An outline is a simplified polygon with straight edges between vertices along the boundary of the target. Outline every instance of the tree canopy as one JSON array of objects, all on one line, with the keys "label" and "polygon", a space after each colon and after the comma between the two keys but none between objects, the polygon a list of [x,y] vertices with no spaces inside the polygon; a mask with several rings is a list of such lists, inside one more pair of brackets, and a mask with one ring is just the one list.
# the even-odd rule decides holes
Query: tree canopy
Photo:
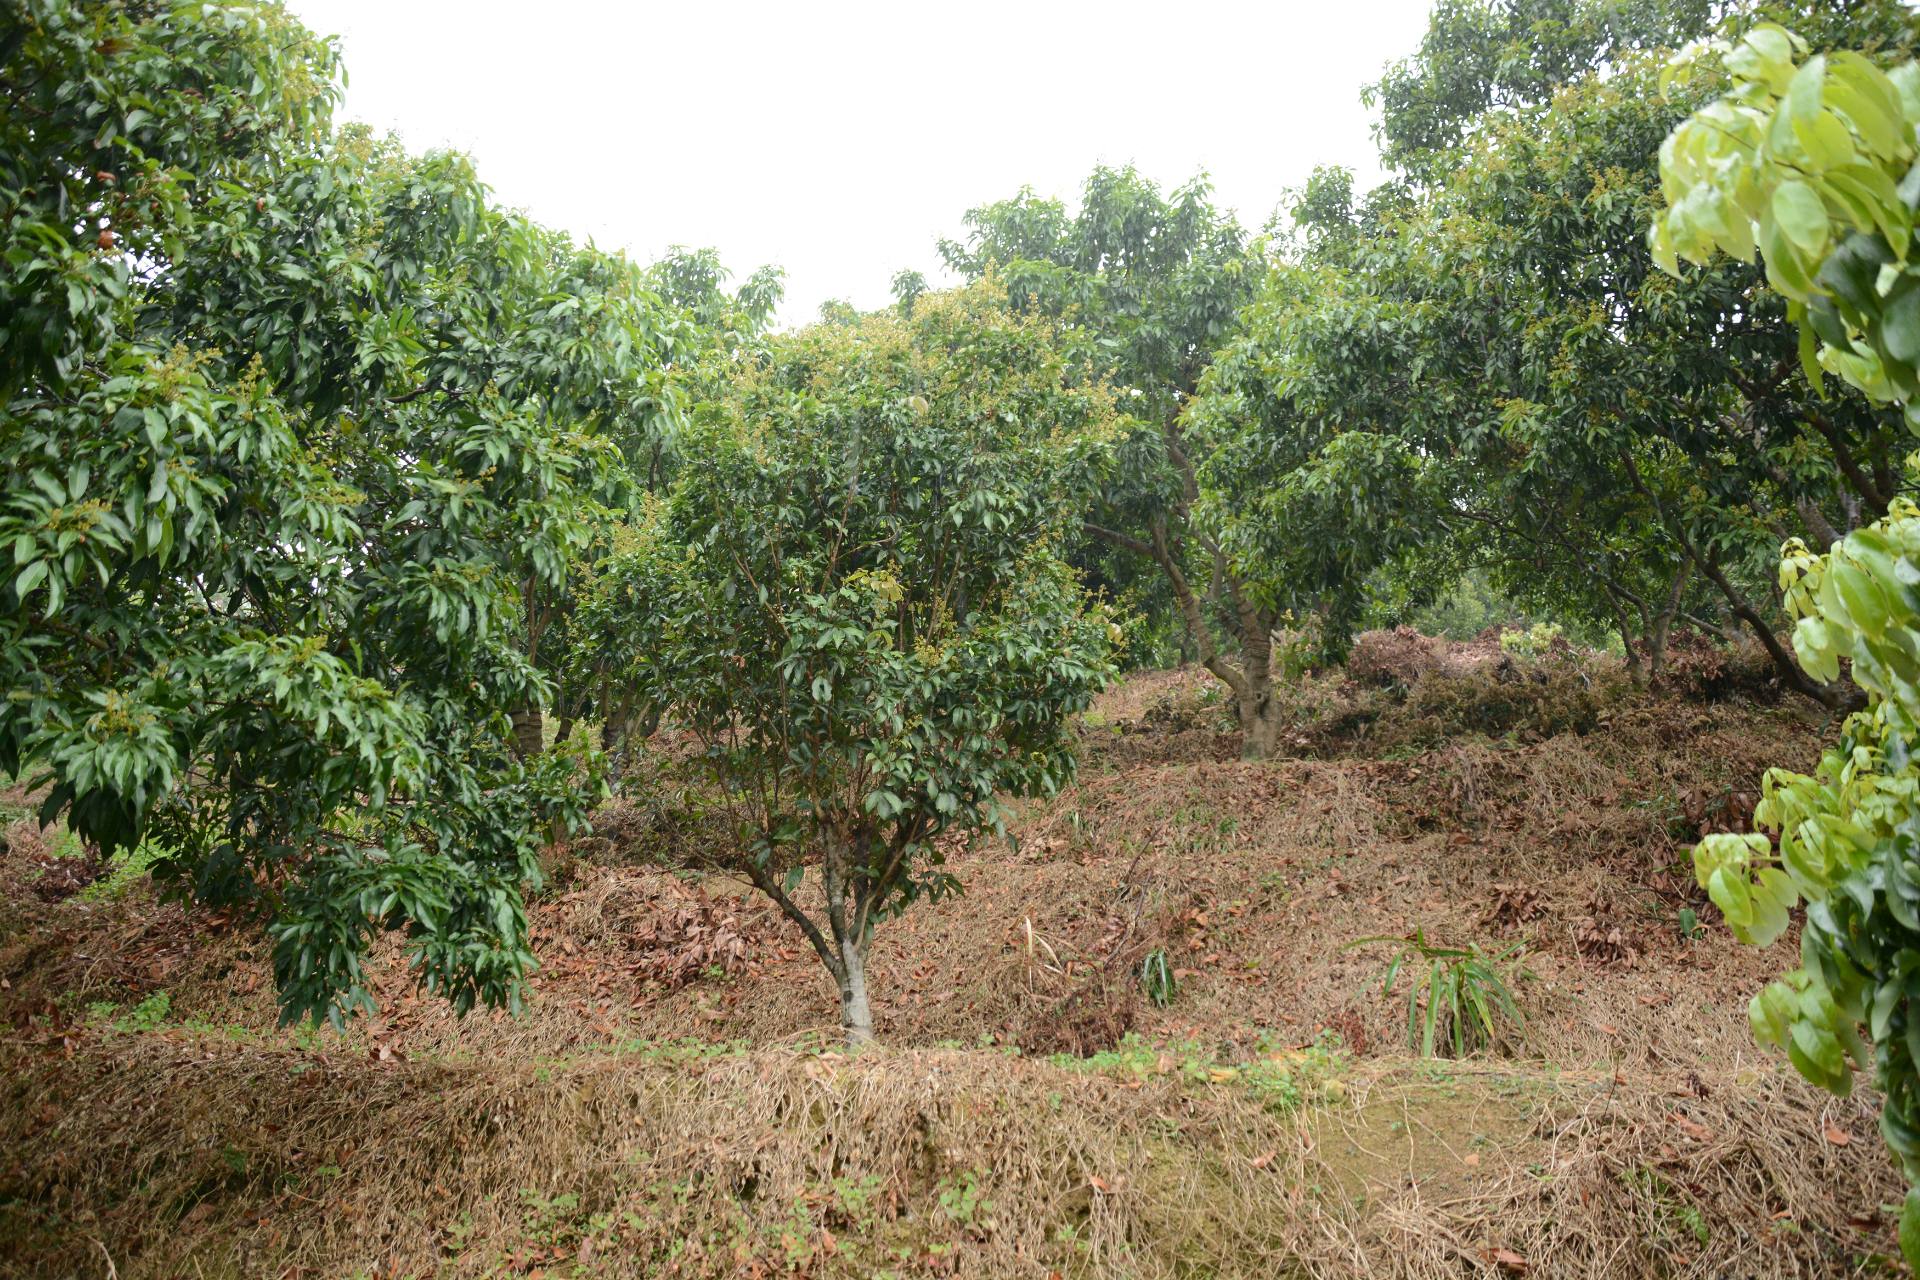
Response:
[{"label": "tree canopy", "polygon": [[582,823],[596,784],[561,758],[518,761],[508,752],[507,713],[548,696],[536,659],[542,611],[619,486],[622,463],[681,414],[665,370],[676,328],[637,269],[496,208],[463,157],[414,155],[330,120],[339,85],[334,53],[272,7],[82,5],[47,0],[9,31],[0,180],[6,274],[0,374],[8,424],[0,443],[8,495],[0,535],[12,554],[0,651],[10,695],[0,711],[0,769],[51,776],[43,812],[110,850],[145,844],[159,878],[205,901],[243,906],[270,924],[287,1017],[362,1007],[361,960],[377,930],[402,929],[422,982],[459,1005],[512,1002],[529,964],[521,896],[545,833]]},{"label": "tree canopy", "polygon": [[961,887],[944,868],[945,838],[998,827],[1001,796],[1051,794],[1072,775],[1070,713],[1084,708],[1111,673],[1112,621],[1086,599],[1058,552],[1119,430],[1109,393],[1039,319],[1012,317],[990,284],[952,294],[921,294],[908,319],[885,313],[773,341],[766,362],[743,373],[694,433],[700,460],[637,526],[638,544],[605,567],[596,629],[625,654],[624,674],[641,702],[666,711],[694,743],[690,766],[716,784],[737,839],[709,855],[720,867],[744,875],[801,928],[838,986],[849,1039],[872,1037],[864,964],[874,926],[919,900],[935,900]]}]

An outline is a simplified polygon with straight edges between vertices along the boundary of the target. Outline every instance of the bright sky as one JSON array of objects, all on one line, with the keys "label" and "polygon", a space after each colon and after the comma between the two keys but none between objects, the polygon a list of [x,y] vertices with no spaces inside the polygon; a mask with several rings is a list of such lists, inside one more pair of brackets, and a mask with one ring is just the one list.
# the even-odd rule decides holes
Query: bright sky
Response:
[{"label": "bright sky", "polygon": [[718,247],[737,279],[767,261],[789,272],[783,323],[805,323],[829,297],[870,309],[886,303],[893,272],[911,266],[938,281],[937,238],[959,235],[965,210],[1032,185],[1039,194],[1072,198],[1095,163],[1131,163],[1168,186],[1207,170],[1223,202],[1254,227],[1320,163],[1355,168],[1362,190],[1378,177],[1361,87],[1416,45],[1432,0],[1207,0],[1145,4],[1124,0],[978,0],[968,3],[593,3],[588,0],[290,0],[310,28],[342,37],[349,80],[345,116],[398,132],[415,151],[450,145],[471,153],[498,197],[542,222],[650,262],[671,244]]}]

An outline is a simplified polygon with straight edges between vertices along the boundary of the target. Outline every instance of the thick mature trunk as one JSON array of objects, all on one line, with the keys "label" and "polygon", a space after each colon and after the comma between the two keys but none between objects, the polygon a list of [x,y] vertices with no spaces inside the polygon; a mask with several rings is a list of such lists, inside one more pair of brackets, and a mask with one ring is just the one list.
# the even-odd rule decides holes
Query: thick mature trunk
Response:
[{"label": "thick mature trunk", "polygon": [[513,711],[511,717],[514,752],[517,758],[524,760],[540,753],[544,748],[544,722],[542,708],[536,704]]},{"label": "thick mature trunk", "polygon": [[1237,717],[1243,736],[1241,755],[1244,760],[1270,759],[1277,751],[1282,727],[1272,693],[1272,640],[1263,620],[1249,620],[1242,636],[1242,657],[1239,685],[1235,688]]},{"label": "thick mature trunk", "polygon": [[848,1047],[856,1049],[874,1042],[872,1017],[865,979],[865,948],[849,937],[839,940],[841,965],[837,974],[841,1003],[841,1020]]},{"label": "thick mature trunk", "polygon": [[1241,722],[1243,730],[1242,759],[1261,760],[1270,758],[1278,752],[1282,727],[1271,700],[1267,699],[1262,705],[1250,708],[1245,705],[1241,706]]}]

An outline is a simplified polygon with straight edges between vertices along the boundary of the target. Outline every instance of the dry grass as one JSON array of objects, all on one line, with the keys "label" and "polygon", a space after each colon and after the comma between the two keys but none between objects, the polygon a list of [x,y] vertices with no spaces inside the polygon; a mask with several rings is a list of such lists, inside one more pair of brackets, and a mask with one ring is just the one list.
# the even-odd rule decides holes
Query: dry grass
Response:
[{"label": "dry grass", "polygon": [[[1837,1103],[1799,1085],[1751,1043],[1745,998],[1792,958],[1792,937],[1765,952],[1679,936],[1680,908],[1714,919],[1676,860],[1702,827],[1732,823],[1765,764],[1810,762],[1827,728],[1787,705],[1634,696],[1600,663],[1508,680],[1489,662],[1377,689],[1319,678],[1291,692],[1295,759],[1242,763],[1208,676],[1187,670],[1130,679],[1089,715],[1081,783],[1015,815],[1015,842],[950,851],[968,894],[884,926],[870,968],[882,1054],[845,1063],[796,1049],[833,1038],[834,991],[796,933],[737,884],[666,870],[677,840],[713,838],[699,820],[623,810],[595,842],[555,854],[556,882],[532,907],[542,967],[524,1015],[456,1018],[410,993],[394,952],[379,977],[380,1015],[300,1047],[274,1027],[264,944],[215,917],[156,906],[143,888],[118,899],[21,895],[0,931],[0,1012],[31,1025],[0,1050],[11,1080],[0,1100],[0,1275],[135,1275],[380,1274],[796,1274],[1461,1276],[1529,1273],[1556,1276],[1831,1275],[1874,1266],[1891,1230],[1876,1212],[1899,1191],[1862,1102]],[[1527,1019],[1515,1062],[1415,1064],[1403,1057],[1403,1006],[1377,993],[1384,953],[1346,944],[1418,927],[1438,941],[1528,947],[1516,990]],[[1099,1052],[1127,1033],[1208,1064],[1258,1065],[1272,1044],[1308,1044],[1329,1027],[1350,1047],[1329,1096],[1274,1110],[1259,1090],[1168,1074],[1051,1064],[1031,1054]],[[83,1011],[166,991],[172,1028],[119,1035]],[[1169,1008],[1142,999],[1138,964],[1163,948],[1181,979]],[[684,1036],[738,1046],[718,1053],[644,1047]]]},{"label": "dry grass", "polygon": [[1554,1276],[1835,1275],[1889,1246],[1872,1207],[1898,1193],[1859,1104],[1827,1104],[1773,1071],[1718,1085],[1705,1097],[1670,1082],[1503,1067],[1376,1064],[1351,1074],[1302,1074],[1303,1101],[1277,1104],[1243,1083],[1146,1061],[1095,1072],[979,1051],[882,1052],[850,1060],[784,1052],[594,1055],[557,1062],[388,1063],[166,1034],[86,1034],[58,1049],[17,1040],[0,1048],[9,1081],[0,1120],[0,1239],[14,1248],[0,1275],[103,1274],[109,1257],[120,1276],[402,1275],[871,1274],[1439,1277],[1500,1270],[1503,1256]]},{"label": "dry grass", "polygon": [[[951,852],[968,895],[887,925],[876,940],[872,979],[880,1032],[892,1044],[926,1046],[991,1037],[1045,1050],[1081,1046],[1093,1026],[1246,1045],[1264,1028],[1305,1038],[1328,1024],[1372,1045],[1395,1044],[1397,1009],[1371,992],[1382,957],[1343,949],[1352,938],[1424,928],[1438,940],[1528,944],[1529,1052],[1575,1064],[1635,1060],[1732,1064],[1752,1054],[1744,1000],[1793,953],[1791,937],[1765,952],[1680,938],[1678,911],[1713,914],[1679,868],[1697,797],[1748,789],[1766,763],[1811,760],[1822,732],[1787,708],[1624,701],[1609,708],[1596,732],[1502,741],[1467,736],[1396,759],[1217,760],[1200,677],[1174,672],[1123,685],[1103,706],[1080,785],[1016,816],[1017,843]],[[760,1045],[833,1030],[834,990],[799,937],[740,886],[635,866],[579,862],[533,909],[543,963],[526,1016],[454,1019],[437,1004],[410,999],[401,967],[389,964],[378,988],[383,1011],[348,1038],[417,1055],[570,1053],[623,1036],[736,1038]],[[0,939],[0,973],[24,999],[130,1003],[164,987],[178,1015],[266,1032],[274,1020],[263,947],[249,934],[135,898],[34,904],[27,927]],[[1129,980],[1141,954],[1163,947],[1183,974],[1180,997],[1165,1011],[1140,1003]],[[720,976],[679,963],[703,920],[742,948]],[[1505,885],[1533,894],[1525,920],[1494,911]],[[1130,759],[1116,765],[1099,737],[1127,741]],[[1067,1006],[1083,981],[1092,997]]]}]

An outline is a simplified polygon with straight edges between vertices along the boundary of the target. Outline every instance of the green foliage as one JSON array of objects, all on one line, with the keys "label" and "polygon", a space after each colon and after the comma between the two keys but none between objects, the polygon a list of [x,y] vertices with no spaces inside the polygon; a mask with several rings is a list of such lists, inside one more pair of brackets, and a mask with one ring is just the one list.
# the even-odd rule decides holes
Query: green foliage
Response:
[{"label": "green foliage", "polygon": [[[1377,502],[1366,521],[1341,513],[1363,547],[1410,523],[1421,535],[1391,560],[1429,561],[1448,576],[1474,566],[1525,610],[1582,632],[1617,631],[1638,678],[1659,674],[1668,635],[1682,618],[1750,628],[1791,688],[1829,702],[1844,697],[1805,677],[1773,635],[1780,618],[1766,563],[1782,536],[1798,531],[1819,544],[1882,512],[1897,485],[1898,424],[1858,395],[1820,398],[1788,376],[1800,339],[1784,304],[1752,266],[1724,260],[1677,283],[1635,248],[1660,205],[1658,152],[1674,121],[1719,86],[1709,75],[1662,76],[1670,47],[1712,33],[1719,14],[1702,3],[1500,3],[1440,7],[1417,54],[1391,69],[1379,89],[1385,157],[1408,177],[1341,212],[1336,183],[1311,184],[1301,204],[1301,236],[1282,246],[1283,270],[1312,272],[1299,316],[1256,350],[1282,355],[1264,381],[1287,394],[1284,435],[1309,440],[1334,428],[1391,435],[1422,464],[1437,502]],[[1901,7],[1868,3],[1820,13],[1823,25],[1885,39],[1912,38]]]},{"label": "green foliage", "polygon": [[916,300],[930,288],[926,277],[918,271],[904,269],[895,273],[890,284],[897,308],[903,316],[910,316]]},{"label": "green foliage", "polygon": [[[1070,716],[1110,678],[1113,623],[1085,597],[1056,554],[1066,521],[1102,466],[1115,432],[1111,400],[1042,321],[1012,317],[995,291],[980,285],[963,293],[921,296],[909,319],[888,313],[815,328],[773,343],[765,367],[745,371],[695,430],[702,460],[637,525],[638,544],[606,565],[595,614],[640,702],[666,712],[702,746],[695,764],[727,799],[743,872],[803,928],[853,1009],[862,1004],[860,967],[873,925],[919,901],[956,891],[938,836],[1000,827],[999,794],[1051,794],[1072,775]],[[817,921],[793,896],[812,866],[828,896],[825,922]]]},{"label": "green foliage", "polygon": [[1792,545],[1781,570],[1796,623],[1793,643],[1809,670],[1831,680],[1844,659],[1870,698],[1868,709],[1851,716],[1811,776],[1775,768],[1766,775],[1755,825],[1777,834],[1777,845],[1765,834],[1707,836],[1694,852],[1696,874],[1740,940],[1765,946],[1786,931],[1790,909],[1805,900],[1800,967],[1756,997],[1749,1011],[1758,1036],[1785,1049],[1798,1071],[1814,1082],[1843,1094],[1868,1058],[1857,1028],[1868,1032],[1877,1082],[1885,1097],[1881,1128],[1912,1179],[1920,1178],[1920,925],[1920,880],[1913,875],[1915,830],[1920,824],[1920,773],[1911,746],[1920,731],[1920,509],[1903,500],[1881,522],[1852,534],[1823,558]]},{"label": "green foliage", "polygon": [[1215,349],[1235,331],[1237,310],[1252,294],[1258,263],[1233,217],[1216,207],[1203,177],[1165,193],[1134,170],[1099,167],[1089,177],[1073,214],[1059,201],[1039,198],[1031,191],[969,211],[967,241],[944,241],[940,249],[949,267],[967,278],[1002,281],[1017,312],[1047,315],[1086,339],[1100,370],[1118,390],[1126,429],[1090,508],[1080,511],[1083,541],[1072,553],[1089,581],[1163,619],[1145,631],[1164,634],[1170,620],[1184,633],[1184,648],[1231,688],[1244,723],[1260,720],[1268,701],[1267,634],[1278,611],[1247,598],[1216,530],[1198,512],[1209,440],[1190,431],[1185,416]]},{"label": "green foliage", "polygon": [[1163,948],[1156,948],[1148,953],[1143,959],[1139,976],[1142,988],[1151,1003],[1160,1008],[1166,1008],[1177,995],[1178,984],[1166,952]]},{"label": "green foliage", "polygon": [[1543,657],[1566,642],[1564,628],[1557,623],[1539,622],[1524,630],[1515,629],[1502,632],[1500,639],[1501,650],[1505,653],[1529,660]]},{"label": "green foliage", "polygon": [[1387,943],[1397,949],[1382,978],[1381,995],[1389,995],[1403,972],[1407,974],[1407,1036],[1409,1045],[1426,1058],[1444,1052],[1462,1059],[1496,1046],[1521,1028],[1523,1020],[1510,986],[1525,970],[1516,970],[1523,947],[1517,943],[1496,953],[1485,953],[1477,944],[1455,947],[1428,943],[1423,930],[1418,929],[1406,937],[1379,936],[1355,940],[1348,948]]},{"label": "green foliage", "polygon": [[1496,588],[1485,571],[1467,570],[1454,579],[1420,580],[1419,570],[1425,566],[1415,565],[1411,574],[1399,572],[1404,561],[1398,561],[1372,583],[1368,623],[1380,626],[1399,619],[1423,634],[1459,641],[1472,640],[1491,627],[1506,624],[1531,625],[1522,607]]},{"label": "green foliage", "polygon": [[[1795,538],[1784,547],[1779,573],[1799,660],[1817,679],[1834,681],[1845,665],[1868,697],[1810,776],[1776,768],[1767,773],[1752,835],[1709,835],[1694,851],[1695,872],[1740,940],[1765,946],[1786,931],[1794,906],[1806,903],[1799,967],[1755,997],[1749,1011],[1757,1036],[1784,1049],[1802,1076],[1842,1094],[1870,1057],[1883,1097],[1881,1129],[1912,1183],[1920,1181],[1920,884],[1914,874],[1915,834],[1920,828],[1920,771],[1913,758],[1920,717],[1920,508],[1902,496],[1888,503],[1883,519],[1852,532],[1819,556]],[[1734,44],[1717,46],[1734,88],[1677,128],[1661,156],[1669,207],[1653,225],[1650,242],[1668,268],[1721,251],[1763,257],[1770,282],[1794,302],[1802,333],[1802,367],[1817,385],[1823,370],[1838,373],[1874,401],[1900,403],[1914,427],[1915,358],[1904,330],[1920,278],[1910,265],[1920,70],[1909,60],[1886,74],[1861,55],[1843,52],[1805,58],[1806,44],[1778,26],[1761,25]],[[1920,1263],[1920,1186],[1908,1194],[1899,1232],[1903,1253]]]},{"label": "green foliage", "polygon": [[171,1013],[171,996],[164,990],[157,990],[146,996],[124,1014],[120,1014],[120,1006],[111,1002],[97,1002],[88,1006],[88,1014],[97,1021],[110,1023],[115,1030],[128,1033],[150,1032],[164,1026]]},{"label": "green foliage", "polygon": [[1678,274],[1678,259],[1704,264],[1718,251],[1747,262],[1761,255],[1770,285],[1792,301],[1802,327],[1801,363],[1817,389],[1825,371],[1836,373],[1875,400],[1905,402],[1910,426],[1920,429],[1913,399],[1920,390],[1920,268],[1908,263],[1920,182],[1914,175],[1916,120],[1920,120],[1920,65],[1910,60],[1884,72],[1865,56],[1845,50],[1806,57],[1806,42],[1776,24],[1760,24],[1737,42],[1713,45],[1733,80],[1733,89],[1675,129],[1660,154],[1667,208],[1654,222],[1648,240],[1663,268]]},{"label": "green foliage", "polygon": [[1477,125],[1492,111],[1520,112],[1548,101],[1556,90],[1608,60],[1622,60],[1639,51],[1675,48],[1707,27],[1714,9],[1706,0],[1655,0],[1639,3],[1614,3],[1607,0],[1483,0],[1436,5],[1418,54],[1389,66],[1381,81],[1368,89],[1368,100],[1382,108],[1382,156],[1390,165],[1424,176],[1442,172]]},{"label": "green foliage", "polygon": [[941,1209],[950,1221],[958,1225],[970,1225],[979,1217],[991,1213],[994,1206],[993,1201],[981,1194],[979,1183],[986,1177],[983,1170],[968,1169],[955,1176],[943,1177],[936,1187],[937,1199]]},{"label": "green foliage", "polygon": [[1345,1088],[1338,1078],[1347,1064],[1337,1033],[1324,1032],[1305,1047],[1289,1048],[1274,1033],[1262,1031],[1257,1042],[1260,1056],[1245,1062],[1227,1062],[1220,1057],[1217,1049],[1189,1040],[1158,1044],[1129,1031],[1116,1047],[1083,1057],[1069,1054],[1052,1055],[1048,1060],[1055,1068],[1076,1073],[1102,1075],[1137,1081],[1158,1075],[1171,1075],[1191,1086],[1236,1088],[1261,1102],[1268,1110],[1283,1114],[1298,1109],[1303,1103],[1341,1096]]},{"label": "green foliage", "polygon": [[[1282,616],[1311,617],[1320,659],[1342,658],[1364,604],[1369,576],[1430,533],[1425,514],[1441,496],[1432,486],[1438,474],[1406,439],[1367,420],[1344,421],[1332,398],[1320,399],[1328,364],[1315,339],[1329,326],[1363,324],[1376,334],[1398,322],[1391,307],[1379,307],[1356,275],[1318,267],[1275,264],[1258,296],[1240,312],[1238,335],[1217,352],[1185,417],[1188,437],[1201,459],[1196,519],[1218,549],[1242,599],[1272,631]],[[1367,312],[1361,320],[1349,308]]]},{"label": "green foliage", "polygon": [[285,1016],[335,1015],[370,1005],[359,967],[376,931],[402,929],[418,980],[459,1007],[513,1002],[529,964],[520,894],[546,833],[578,827],[596,786],[576,761],[512,759],[503,714],[549,697],[536,650],[545,618],[619,488],[620,467],[678,419],[663,356],[673,324],[636,269],[495,208],[464,158],[412,155],[330,121],[338,86],[334,52],[271,5],[99,5],[33,0],[7,30],[0,110],[0,396],[5,396],[0,537],[12,567],[0,586],[0,769],[46,779],[44,811],[108,850],[162,849],[151,870],[170,892],[247,907],[271,927]]},{"label": "green foliage", "polygon": [[81,895],[84,900],[92,902],[107,901],[123,896],[140,878],[149,874],[155,864],[165,856],[165,851],[149,841],[108,856],[104,874],[83,889]]}]

